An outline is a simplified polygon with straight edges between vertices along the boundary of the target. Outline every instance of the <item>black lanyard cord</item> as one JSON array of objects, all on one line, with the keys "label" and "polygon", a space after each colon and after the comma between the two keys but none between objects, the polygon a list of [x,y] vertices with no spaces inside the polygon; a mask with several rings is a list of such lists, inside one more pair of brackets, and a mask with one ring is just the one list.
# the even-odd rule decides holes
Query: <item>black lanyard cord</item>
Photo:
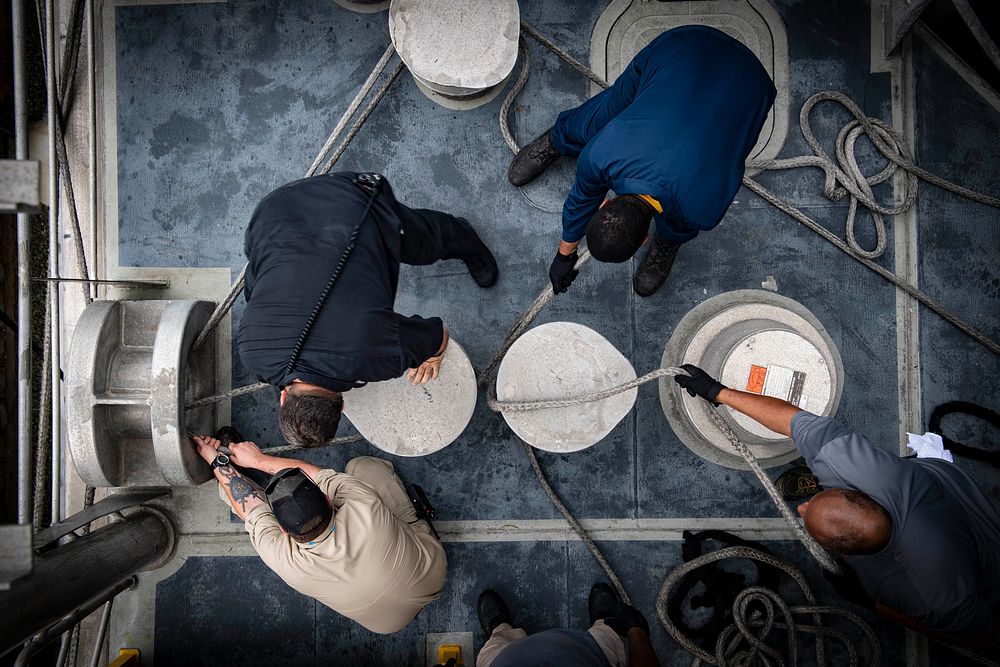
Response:
[{"label": "black lanyard cord", "polygon": [[[379,174],[364,174],[354,181],[370,194],[360,219],[351,234],[347,244],[332,274],[301,332],[291,355],[284,373],[285,379],[291,374],[299,358],[309,333],[330,293],[338,280],[355,246],[362,227],[380,190],[382,178]],[[370,176],[369,180],[363,179]]]}]

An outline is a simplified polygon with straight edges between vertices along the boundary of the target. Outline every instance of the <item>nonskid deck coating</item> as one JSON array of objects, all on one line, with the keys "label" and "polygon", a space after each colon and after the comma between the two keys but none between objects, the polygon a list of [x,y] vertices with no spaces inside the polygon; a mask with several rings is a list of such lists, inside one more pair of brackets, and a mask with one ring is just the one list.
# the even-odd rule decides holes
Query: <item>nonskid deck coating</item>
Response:
[{"label": "nonskid deck coating", "polygon": [[[229,267],[235,272],[242,264],[242,232],[257,200],[276,186],[299,177],[388,41],[384,14],[357,16],[326,1],[120,6],[114,16],[117,95],[119,262],[128,266]],[[883,448],[898,452],[895,295],[890,285],[743,189],[721,226],[684,246],[666,287],[649,300],[631,293],[632,265],[589,264],[568,294],[556,298],[537,322],[567,320],[589,325],[615,344],[641,374],[656,367],[675,323],[697,303],[722,292],[776,282],[778,292],[807,306],[827,328],[844,358],[847,377],[839,417]],[[157,587],[155,647],[164,664],[213,662],[230,655],[277,665],[296,655],[314,663],[352,656],[373,665],[421,662],[424,632],[475,630],[474,598],[484,586],[498,586],[526,616],[529,632],[553,625],[580,625],[586,592],[600,573],[579,542],[448,543],[450,575],[445,594],[402,633],[386,638],[372,635],[286,588],[254,558],[195,557]],[[453,113],[428,101],[404,73],[349,148],[337,168],[382,171],[404,203],[452,211],[471,220],[497,255],[502,278],[493,290],[479,291],[457,261],[402,269],[398,311],[441,316],[479,368],[491,358],[508,327],[541,288],[558,236],[558,204],[570,185],[573,164],[567,160],[525,193],[505,184],[510,155],[497,130],[499,99],[477,110]],[[640,389],[636,408],[601,444],[578,454],[540,457],[555,487],[579,517],[611,519],[775,517],[775,511],[752,475],[708,464],[686,449],[667,426],[653,384]],[[550,519],[556,517],[507,426],[480,401],[470,427],[455,444],[425,459],[393,459],[403,478],[423,484],[444,520]],[[781,157],[809,153],[797,129],[796,112],[809,95],[828,88],[846,92],[870,115],[891,120],[890,75],[869,71],[867,2],[777,3],[789,36],[792,124]],[[918,213],[921,286],[993,336],[1000,337],[997,213],[923,185]],[[1000,116],[917,44],[917,162],[972,187],[995,192],[1000,182],[991,148],[1000,136]],[[955,397],[997,407],[998,361],[924,310],[920,317],[924,410]],[[532,79],[520,97],[513,125],[522,142],[544,130],[559,111],[584,100],[588,85],[576,74],[534,45]],[[602,544],[635,599],[650,618],[660,581],[681,560],[675,540]],[[591,32],[603,3],[523,3],[522,16],[586,62]],[[819,172],[763,173],[761,183],[841,233],[847,202],[832,204],[821,196]],[[279,443],[274,396],[267,392],[234,401],[234,421],[248,436],[264,444]],[[314,463],[340,469],[351,456],[374,453],[365,443],[303,455]],[[829,149],[847,114],[824,106],[813,115],[815,131]],[[806,570],[822,600],[835,600],[816,568],[793,543],[770,542]],[[902,631],[879,623],[887,664],[903,664]],[[674,642],[655,627],[653,641],[664,663],[686,664]],[[211,624],[226,637],[207,648],[190,629],[221,615],[227,622]],[[971,473],[996,498],[1000,474],[979,467]],[[231,611],[232,600],[249,586],[239,606],[256,605],[251,615]],[[249,382],[234,353],[233,386]],[[892,243],[882,265],[894,266]]]}]

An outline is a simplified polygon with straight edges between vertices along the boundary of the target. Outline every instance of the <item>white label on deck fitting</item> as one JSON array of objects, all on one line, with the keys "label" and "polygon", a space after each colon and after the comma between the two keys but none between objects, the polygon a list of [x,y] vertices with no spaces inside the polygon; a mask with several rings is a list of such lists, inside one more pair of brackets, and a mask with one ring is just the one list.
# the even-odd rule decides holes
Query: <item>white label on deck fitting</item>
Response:
[{"label": "white label on deck fitting", "polygon": [[763,366],[754,364],[751,368],[747,381],[746,390],[750,392],[785,400],[805,410],[808,402],[807,398],[802,395],[806,377],[806,373],[775,365]]}]

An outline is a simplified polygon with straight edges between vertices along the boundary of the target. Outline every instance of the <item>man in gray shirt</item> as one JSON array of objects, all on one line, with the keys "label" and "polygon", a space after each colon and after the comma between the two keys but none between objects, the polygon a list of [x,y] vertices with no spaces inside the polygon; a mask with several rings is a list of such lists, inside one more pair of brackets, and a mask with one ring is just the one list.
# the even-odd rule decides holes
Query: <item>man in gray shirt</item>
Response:
[{"label": "man in gray shirt", "polygon": [[691,394],[743,413],[773,431],[791,437],[824,490],[797,508],[806,528],[821,546],[843,557],[850,568],[837,581],[838,592],[880,614],[937,639],[997,652],[1000,638],[1000,514],[970,478],[951,463],[938,459],[901,458],[874,447],[861,435],[830,418],[817,416],[777,398],[729,389],[695,366],[685,365],[688,376],[676,376],[674,380]]}]

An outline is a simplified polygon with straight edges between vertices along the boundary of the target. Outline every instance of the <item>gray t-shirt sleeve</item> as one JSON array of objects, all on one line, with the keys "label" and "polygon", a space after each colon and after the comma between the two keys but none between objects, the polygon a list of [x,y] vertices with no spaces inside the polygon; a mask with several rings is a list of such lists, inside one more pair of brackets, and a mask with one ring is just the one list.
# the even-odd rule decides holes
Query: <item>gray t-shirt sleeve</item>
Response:
[{"label": "gray t-shirt sleeve", "polygon": [[887,509],[894,520],[900,518],[900,496],[910,473],[903,459],[872,446],[865,437],[852,431],[836,420],[802,411],[794,417],[791,424],[792,438],[821,485],[827,488],[845,488],[858,490],[870,496]]}]

